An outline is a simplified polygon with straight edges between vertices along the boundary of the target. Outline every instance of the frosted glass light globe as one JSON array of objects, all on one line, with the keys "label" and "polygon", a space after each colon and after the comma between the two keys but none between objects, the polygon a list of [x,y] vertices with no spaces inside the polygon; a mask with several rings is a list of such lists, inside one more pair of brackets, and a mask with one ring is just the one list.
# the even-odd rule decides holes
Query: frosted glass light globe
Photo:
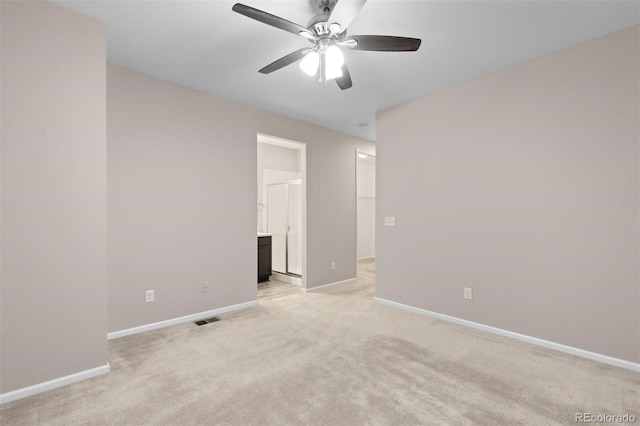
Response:
[{"label": "frosted glass light globe", "polygon": [[327,48],[325,55],[326,62],[325,73],[326,79],[329,80],[337,78],[343,76],[342,70],[342,66],[344,63],[344,58],[343,54],[339,48],[336,45],[332,45]]},{"label": "frosted glass light globe", "polygon": [[303,72],[304,72],[310,76],[314,76],[317,72],[319,65],[319,56],[316,51],[312,51],[304,56],[302,60],[299,65]]}]

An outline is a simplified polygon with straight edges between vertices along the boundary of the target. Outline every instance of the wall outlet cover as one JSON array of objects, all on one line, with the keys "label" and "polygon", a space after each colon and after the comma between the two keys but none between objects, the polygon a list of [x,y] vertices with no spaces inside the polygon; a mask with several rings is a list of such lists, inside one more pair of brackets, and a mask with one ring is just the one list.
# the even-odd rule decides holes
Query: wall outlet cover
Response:
[{"label": "wall outlet cover", "polygon": [[469,288],[465,287],[464,290],[464,299],[470,300],[473,298],[472,289],[473,288]]}]

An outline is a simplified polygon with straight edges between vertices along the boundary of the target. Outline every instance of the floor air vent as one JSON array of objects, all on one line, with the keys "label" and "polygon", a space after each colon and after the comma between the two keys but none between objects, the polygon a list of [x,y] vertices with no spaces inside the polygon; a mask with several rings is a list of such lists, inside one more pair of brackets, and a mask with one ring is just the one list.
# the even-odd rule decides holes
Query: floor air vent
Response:
[{"label": "floor air vent", "polygon": [[213,317],[209,318],[193,322],[197,325],[200,326],[210,323],[220,321],[220,318],[218,317]]}]

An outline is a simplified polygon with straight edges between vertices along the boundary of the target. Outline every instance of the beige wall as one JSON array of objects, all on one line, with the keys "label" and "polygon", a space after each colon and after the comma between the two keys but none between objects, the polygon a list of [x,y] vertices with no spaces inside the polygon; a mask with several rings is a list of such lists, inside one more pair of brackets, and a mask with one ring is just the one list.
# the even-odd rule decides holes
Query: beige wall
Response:
[{"label": "beige wall", "polygon": [[2,203],[1,226],[1,311],[0,394],[107,364],[106,334],[107,329],[106,296],[106,180],[105,94],[106,32],[103,24],[48,3],[2,1],[1,6],[1,185]]},{"label": "beige wall", "polygon": [[[639,363],[640,286],[639,273],[639,32],[637,26],[378,113],[377,132],[377,297]],[[397,216],[397,228],[382,227],[384,216]],[[463,287],[473,287],[474,300],[463,300]]]},{"label": "beige wall", "polygon": [[257,154],[258,158],[257,163],[258,171],[265,169],[269,169],[293,172],[301,172],[300,161],[300,150],[291,148],[287,148],[266,143],[258,143],[257,148]]},{"label": "beige wall", "polygon": [[[357,147],[371,150],[371,142],[218,98],[110,65],[107,73],[109,314],[109,331],[115,331],[254,300],[256,296],[256,261],[257,137],[259,133],[307,143],[307,222],[308,244],[307,286],[312,287],[355,277],[356,251],[355,218],[355,151]],[[145,305],[143,292],[148,289],[155,289],[156,302]],[[209,293],[200,292],[203,280],[210,283]],[[330,270],[330,261],[336,261],[336,270]]]}]

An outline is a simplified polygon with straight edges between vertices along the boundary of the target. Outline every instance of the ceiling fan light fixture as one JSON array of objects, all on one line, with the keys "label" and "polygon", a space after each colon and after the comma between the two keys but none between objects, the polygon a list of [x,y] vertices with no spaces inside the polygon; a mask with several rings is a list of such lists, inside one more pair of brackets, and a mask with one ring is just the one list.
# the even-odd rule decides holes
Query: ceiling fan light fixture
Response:
[{"label": "ceiling fan light fixture", "polygon": [[282,57],[258,70],[259,73],[268,74],[299,61],[300,68],[310,76],[318,76],[318,82],[327,84],[328,80],[334,79],[341,90],[346,90],[353,86],[350,73],[344,59],[342,48],[365,51],[390,52],[410,52],[417,51],[422,41],[416,38],[380,35],[345,35],[350,24],[356,17],[367,0],[315,0],[320,12],[311,19],[306,27],[261,10],[239,3],[233,4],[232,11],[275,28],[300,36],[313,44],[312,48],[302,48]]},{"label": "ceiling fan light fixture", "polygon": [[316,51],[312,51],[305,55],[305,56],[302,60],[299,65],[302,71],[308,75],[313,77],[317,73],[319,65],[319,55]]},{"label": "ceiling fan light fixture", "polygon": [[342,77],[342,66],[344,63],[344,57],[342,52],[338,46],[332,45],[326,49],[325,55],[326,65],[325,72],[326,80],[329,80],[337,78]]},{"label": "ceiling fan light fixture", "polygon": [[326,81],[327,81],[344,76],[341,67],[332,67],[328,65],[327,65],[325,69],[325,75]]}]

